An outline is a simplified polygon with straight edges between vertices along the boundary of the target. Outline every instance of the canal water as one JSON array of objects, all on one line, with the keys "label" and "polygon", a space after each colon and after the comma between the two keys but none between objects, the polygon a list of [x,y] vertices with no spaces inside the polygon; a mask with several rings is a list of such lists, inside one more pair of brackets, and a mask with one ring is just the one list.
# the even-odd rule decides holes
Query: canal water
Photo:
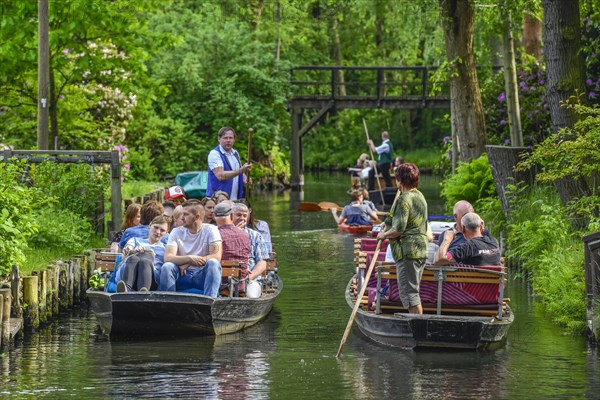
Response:
[{"label": "canal water", "polygon": [[[45,328],[18,341],[11,350],[0,355],[0,398],[12,399],[45,398],[58,399],[133,398],[272,399],[380,399],[395,398],[418,399],[600,399],[600,359],[597,349],[588,347],[584,338],[565,335],[549,321],[525,283],[517,280],[510,280],[508,292],[516,318],[505,346],[492,352],[390,350],[370,342],[354,329],[339,360],[335,356],[351,311],[344,301],[344,288],[353,272],[352,236],[337,233],[333,219],[324,212],[302,213],[296,212],[298,199],[290,200],[290,192],[278,194],[253,194],[253,204],[258,216],[269,221],[278,257],[280,275],[284,282],[284,289],[267,320],[241,333],[218,337],[174,338],[162,340],[110,340],[101,334],[91,313],[85,306],[64,316]],[[323,200],[347,203],[346,176],[334,175],[308,176],[303,200],[317,202]],[[436,179],[426,177],[420,185],[430,204],[430,214],[443,214]]]}]

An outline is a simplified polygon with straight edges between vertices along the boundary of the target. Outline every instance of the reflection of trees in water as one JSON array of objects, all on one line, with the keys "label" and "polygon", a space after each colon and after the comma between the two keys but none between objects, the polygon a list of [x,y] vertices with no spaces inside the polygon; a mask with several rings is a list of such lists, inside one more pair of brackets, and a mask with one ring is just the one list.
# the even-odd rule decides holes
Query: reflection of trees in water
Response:
[{"label": "reflection of trees in water", "polygon": [[340,364],[347,382],[353,386],[357,397],[372,398],[425,398],[429,399],[440,398],[448,399],[487,398],[495,399],[503,397],[502,390],[506,373],[504,349],[493,352],[475,352],[436,350],[404,350],[381,346],[371,342],[359,333],[355,333],[346,352],[346,358],[351,361]]}]

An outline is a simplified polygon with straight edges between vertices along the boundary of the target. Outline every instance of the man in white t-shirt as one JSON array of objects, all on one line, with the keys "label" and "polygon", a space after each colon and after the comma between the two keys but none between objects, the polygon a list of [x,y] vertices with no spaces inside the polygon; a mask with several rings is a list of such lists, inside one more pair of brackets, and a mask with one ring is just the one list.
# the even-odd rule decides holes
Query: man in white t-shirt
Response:
[{"label": "man in white t-shirt", "polygon": [[250,163],[242,164],[238,152],[233,147],[235,140],[235,131],[229,127],[224,127],[219,130],[218,137],[219,145],[209,152],[208,159],[208,181],[206,195],[211,197],[215,191],[221,190],[227,192],[230,200],[237,200],[243,198],[243,188],[246,178],[245,174],[251,170],[252,166]]},{"label": "man in white t-shirt", "polygon": [[200,201],[194,199],[186,201],[183,205],[182,219],[185,225],[173,229],[167,243],[164,258],[165,262],[161,268],[158,291],[187,291],[192,289],[208,296],[217,297],[221,280],[221,267],[220,262],[222,254],[222,240],[217,227],[210,224],[203,224],[204,209]]}]

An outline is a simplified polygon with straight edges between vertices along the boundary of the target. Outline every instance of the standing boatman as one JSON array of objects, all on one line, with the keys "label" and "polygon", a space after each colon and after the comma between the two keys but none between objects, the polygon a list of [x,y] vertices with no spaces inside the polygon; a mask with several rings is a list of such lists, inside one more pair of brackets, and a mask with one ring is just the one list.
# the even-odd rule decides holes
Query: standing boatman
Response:
[{"label": "standing boatman", "polygon": [[[379,155],[379,161],[377,165],[377,171],[380,171],[385,181],[387,187],[392,187],[390,172],[391,163],[393,162],[393,146],[389,138],[389,134],[387,131],[383,131],[381,135],[382,140],[382,144],[376,147],[373,141],[369,139],[367,141],[368,146]],[[375,170],[371,169],[369,172],[368,183],[368,190],[375,190]]]},{"label": "standing boatman", "polygon": [[252,167],[251,163],[242,164],[240,160],[239,154],[233,147],[235,140],[235,132],[233,128],[229,127],[222,127],[218,133],[218,137],[219,145],[209,152],[208,159],[208,181],[206,195],[211,197],[214,192],[221,190],[227,192],[230,200],[237,200],[243,198],[244,194],[243,190],[246,177],[246,173],[250,171]]}]

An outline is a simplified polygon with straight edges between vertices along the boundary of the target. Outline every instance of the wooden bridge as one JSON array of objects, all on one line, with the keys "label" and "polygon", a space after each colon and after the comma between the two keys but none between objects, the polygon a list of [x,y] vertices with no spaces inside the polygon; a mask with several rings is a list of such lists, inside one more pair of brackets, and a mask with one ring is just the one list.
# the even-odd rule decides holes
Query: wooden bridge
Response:
[{"label": "wooden bridge", "polygon": [[[330,114],[343,109],[412,109],[435,108],[450,109],[450,92],[449,83],[436,78],[437,67],[385,67],[302,66],[291,69],[291,82],[293,90],[293,96],[289,103],[292,119],[291,168],[291,185],[293,190],[301,190],[304,183],[302,139],[316,124],[323,120]],[[306,122],[304,116],[306,110],[311,113]]]}]

